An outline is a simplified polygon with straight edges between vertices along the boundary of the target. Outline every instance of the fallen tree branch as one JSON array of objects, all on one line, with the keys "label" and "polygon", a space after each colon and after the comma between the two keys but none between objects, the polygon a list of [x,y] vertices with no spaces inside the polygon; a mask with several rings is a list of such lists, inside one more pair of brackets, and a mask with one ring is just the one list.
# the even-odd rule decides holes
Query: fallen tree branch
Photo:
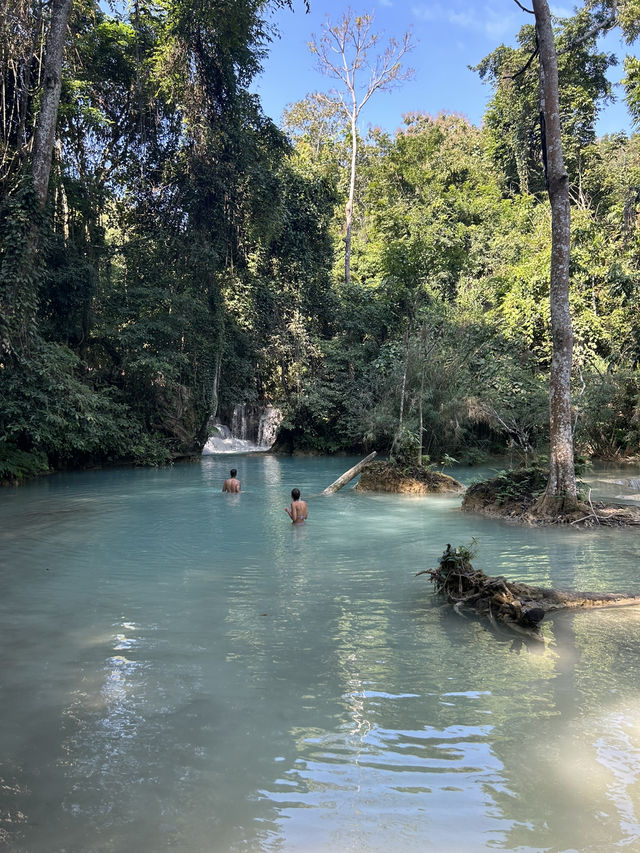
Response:
[{"label": "fallen tree branch", "polygon": [[374,451],[357,464],[348,470],[329,486],[323,490],[322,495],[327,495],[335,493],[361,472],[364,467],[372,461],[378,452]]},{"label": "fallen tree branch", "polygon": [[589,489],[588,496],[588,502],[590,507],[592,511],[592,513],[598,524],[600,524],[600,520],[593,506],[593,504],[591,498],[591,489]]},{"label": "fallen tree branch", "polygon": [[438,594],[445,595],[457,614],[462,616],[465,609],[485,618],[494,626],[503,625],[511,630],[537,640],[542,640],[539,624],[547,613],[564,608],[573,609],[589,607],[640,605],[640,595],[629,595],[614,593],[565,592],[548,588],[530,586],[524,583],[510,582],[501,576],[493,577],[473,568],[471,563],[472,551],[470,547],[460,547],[453,549],[448,544],[436,569],[420,571],[416,575],[429,574]]},{"label": "fallen tree branch", "polygon": [[591,498],[591,489],[589,489],[588,498],[588,502],[591,509],[591,513],[585,516],[570,522],[571,525],[584,521],[590,518],[593,518],[597,524],[601,524],[601,520],[605,523],[607,519],[603,516],[602,517],[598,515],[593,505]]}]

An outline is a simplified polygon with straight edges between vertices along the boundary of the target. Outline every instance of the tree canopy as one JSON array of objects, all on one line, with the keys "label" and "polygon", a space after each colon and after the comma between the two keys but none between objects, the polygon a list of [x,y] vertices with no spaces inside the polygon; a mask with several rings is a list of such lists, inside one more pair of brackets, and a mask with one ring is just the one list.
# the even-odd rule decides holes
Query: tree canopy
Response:
[{"label": "tree canopy", "polygon": [[[335,101],[316,93],[287,109],[282,129],[267,117],[251,87],[273,36],[268,16],[278,0],[139,1],[125,14],[114,14],[92,0],[74,0],[62,47],[60,93],[44,206],[32,179],[34,143],[43,108],[44,62],[54,6],[22,0],[0,17],[0,61],[3,75],[0,153],[0,479],[53,468],[122,462],[159,463],[201,451],[212,415],[229,422],[236,403],[273,404],[284,412],[279,445],[323,452],[377,450],[412,459],[478,458],[487,453],[545,454],[548,444],[547,386],[552,354],[549,304],[551,223],[540,144],[532,22],[527,15],[515,49],[499,46],[476,67],[493,91],[482,128],[454,115],[429,116],[416,109],[393,136],[377,129],[358,137],[357,172],[352,181],[352,129]],[[608,456],[637,453],[639,434],[640,143],[635,133],[596,137],[597,110],[612,95],[606,74],[613,57],[598,49],[598,27],[618,25],[630,41],[638,35],[638,1],[585,3],[576,16],[554,22],[558,53],[560,108],[572,220],[569,289],[575,335],[572,414],[577,452]],[[638,118],[638,66],[628,58],[624,82],[632,115]],[[343,210],[352,199],[350,277],[344,277]]]}]

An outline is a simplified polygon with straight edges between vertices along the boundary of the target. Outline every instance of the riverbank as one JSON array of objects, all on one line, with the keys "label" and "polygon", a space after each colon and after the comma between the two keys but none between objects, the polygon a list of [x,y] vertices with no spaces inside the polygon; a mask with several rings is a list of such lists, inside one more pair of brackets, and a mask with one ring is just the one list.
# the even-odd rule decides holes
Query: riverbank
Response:
[{"label": "riverbank", "polygon": [[546,515],[542,518],[536,511],[536,504],[546,488],[547,472],[539,467],[534,466],[501,472],[494,477],[472,485],[467,489],[462,502],[462,510],[487,516],[529,525],[547,525],[560,524],[580,527],[609,526],[640,526],[640,508],[600,500],[595,502],[591,500],[591,490],[579,492],[578,505],[570,512],[560,512],[556,515]]}]

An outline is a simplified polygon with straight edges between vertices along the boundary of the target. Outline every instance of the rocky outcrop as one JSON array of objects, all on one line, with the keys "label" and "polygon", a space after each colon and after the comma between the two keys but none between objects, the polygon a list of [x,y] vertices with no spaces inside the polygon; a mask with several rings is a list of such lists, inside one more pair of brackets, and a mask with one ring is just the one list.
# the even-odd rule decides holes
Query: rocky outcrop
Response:
[{"label": "rocky outcrop", "polygon": [[459,493],[464,491],[465,487],[455,479],[440,472],[431,471],[421,466],[401,467],[389,462],[371,462],[363,471],[355,489],[362,491],[373,491],[403,494]]}]

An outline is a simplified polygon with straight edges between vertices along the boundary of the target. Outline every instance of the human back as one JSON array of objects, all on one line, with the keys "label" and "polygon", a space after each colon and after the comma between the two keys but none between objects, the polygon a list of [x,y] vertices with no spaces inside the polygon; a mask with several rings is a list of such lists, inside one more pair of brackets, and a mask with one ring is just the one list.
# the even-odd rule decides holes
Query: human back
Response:
[{"label": "human back", "polygon": [[237,478],[237,469],[230,469],[230,477],[225,480],[223,484],[222,491],[229,493],[239,493],[241,490],[241,486],[239,481]]},{"label": "human back", "polygon": [[291,493],[292,500],[290,508],[284,508],[294,524],[301,523],[307,520],[308,516],[308,508],[306,502],[300,498],[300,489],[294,488]]}]

